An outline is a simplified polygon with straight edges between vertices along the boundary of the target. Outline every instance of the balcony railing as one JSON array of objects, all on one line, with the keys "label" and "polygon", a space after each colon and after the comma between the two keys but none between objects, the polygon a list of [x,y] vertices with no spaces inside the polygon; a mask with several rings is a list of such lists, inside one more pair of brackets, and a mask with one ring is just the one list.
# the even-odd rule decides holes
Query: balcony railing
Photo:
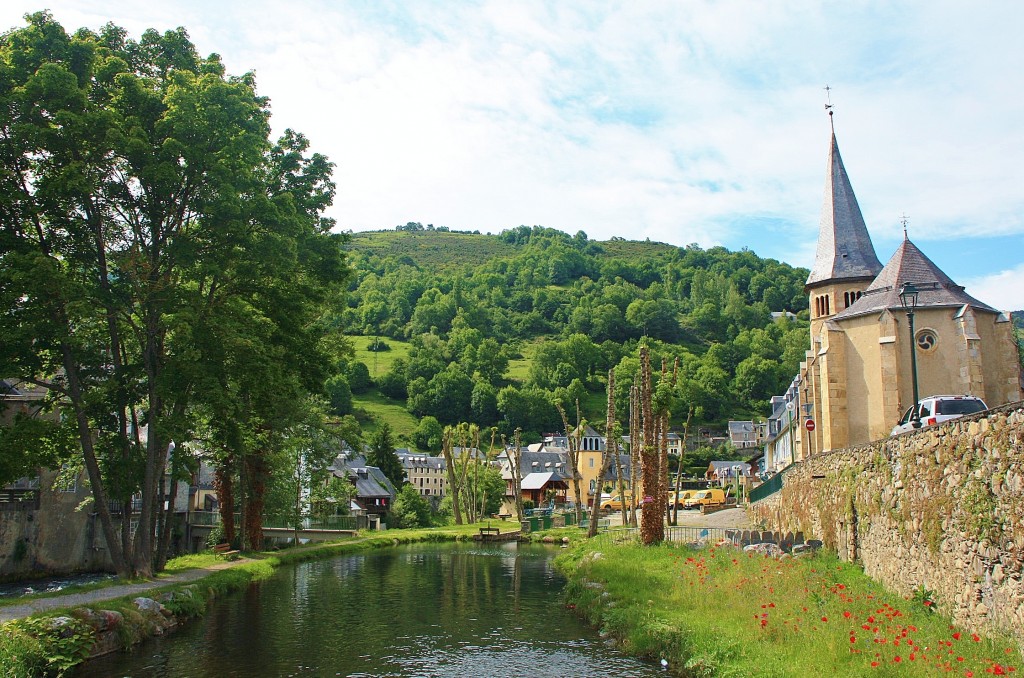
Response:
[{"label": "balcony railing", "polygon": [[39,510],[39,489],[20,489],[0,489],[0,510],[18,511]]}]

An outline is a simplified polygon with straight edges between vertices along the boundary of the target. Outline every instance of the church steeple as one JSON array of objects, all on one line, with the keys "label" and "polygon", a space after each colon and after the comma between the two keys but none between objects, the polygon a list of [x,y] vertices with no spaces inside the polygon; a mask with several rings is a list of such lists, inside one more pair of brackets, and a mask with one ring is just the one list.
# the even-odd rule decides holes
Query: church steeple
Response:
[{"label": "church steeple", "polygon": [[831,141],[815,262],[806,283],[808,290],[828,284],[864,281],[870,281],[883,269],[877,257],[838,148],[836,137],[833,130]]}]

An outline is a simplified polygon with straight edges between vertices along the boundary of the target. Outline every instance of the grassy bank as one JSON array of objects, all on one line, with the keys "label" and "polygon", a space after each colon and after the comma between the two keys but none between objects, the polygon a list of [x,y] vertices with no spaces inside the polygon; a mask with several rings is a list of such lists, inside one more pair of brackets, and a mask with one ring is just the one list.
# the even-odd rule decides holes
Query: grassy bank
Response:
[{"label": "grassy bank", "polygon": [[[480,524],[432,529],[410,530],[391,530],[336,542],[329,542],[278,551],[245,554],[246,559],[229,568],[215,571],[199,580],[187,583],[173,583],[148,591],[144,595],[160,603],[171,616],[161,612],[140,610],[134,603],[135,595],[99,601],[92,605],[54,610],[27,618],[9,622],[0,626],[0,676],[7,678],[30,678],[38,676],[62,676],[72,667],[91,656],[107,649],[126,648],[148,637],[162,632],[171,624],[204,614],[212,600],[270,577],[277,567],[286,564],[333,557],[344,554],[417,542],[466,540],[478,532]],[[223,561],[208,553],[186,556],[170,561],[165,575],[190,569],[203,568]]]},{"label": "grassy bank", "polygon": [[633,655],[666,660],[670,670],[680,675],[794,677],[825,675],[837,677],[882,676],[984,676],[1016,673],[1022,665],[1020,648],[1013,639],[985,636],[957,627],[935,607],[925,590],[907,600],[885,590],[855,567],[828,554],[778,560],[728,547],[698,550],[670,546],[606,545],[581,544],[560,555],[558,565],[569,577],[566,602],[603,633],[616,638],[624,650]]}]

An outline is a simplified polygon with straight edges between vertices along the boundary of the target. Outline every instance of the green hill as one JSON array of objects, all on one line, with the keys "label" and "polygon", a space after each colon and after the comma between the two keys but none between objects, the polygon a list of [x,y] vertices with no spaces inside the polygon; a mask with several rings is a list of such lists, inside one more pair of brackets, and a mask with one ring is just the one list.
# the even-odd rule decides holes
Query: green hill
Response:
[{"label": "green hill", "polygon": [[[571,235],[549,228],[519,226],[495,235],[446,231],[412,223],[393,231],[351,234],[347,247],[354,274],[346,304],[335,321],[353,339],[356,360],[366,365],[375,386],[366,396],[356,395],[354,406],[406,433],[423,416],[433,416],[443,424],[464,421],[497,426],[508,435],[519,426],[529,437],[562,428],[552,402],[560,399],[571,414],[578,399],[589,421],[603,421],[605,378],[611,367],[620,375],[616,396],[618,412],[626,413],[629,384],[636,372],[638,344],[645,341],[653,350],[654,371],[680,365],[670,405],[673,425],[678,427],[692,406],[696,423],[713,426],[730,419],[767,415],[767,398],[786,389],[809,343],[804,283],[808,272],[751,252],[624,240],[592,241],[583,232]],[[381,336],[392,346],[390,352],[369,352],[367,342]]]}]

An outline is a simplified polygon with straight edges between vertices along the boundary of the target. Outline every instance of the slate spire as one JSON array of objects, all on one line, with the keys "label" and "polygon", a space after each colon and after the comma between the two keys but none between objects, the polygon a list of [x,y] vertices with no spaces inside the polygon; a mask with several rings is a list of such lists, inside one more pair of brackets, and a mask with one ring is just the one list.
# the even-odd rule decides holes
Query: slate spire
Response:
[{"label": "slate spire", "polygon": [[831,140],[815,262],[806,283],[809,288],[840,281],[872,280],[883,268],[877,257],[840,154],[835,134],[833,129]]}]

